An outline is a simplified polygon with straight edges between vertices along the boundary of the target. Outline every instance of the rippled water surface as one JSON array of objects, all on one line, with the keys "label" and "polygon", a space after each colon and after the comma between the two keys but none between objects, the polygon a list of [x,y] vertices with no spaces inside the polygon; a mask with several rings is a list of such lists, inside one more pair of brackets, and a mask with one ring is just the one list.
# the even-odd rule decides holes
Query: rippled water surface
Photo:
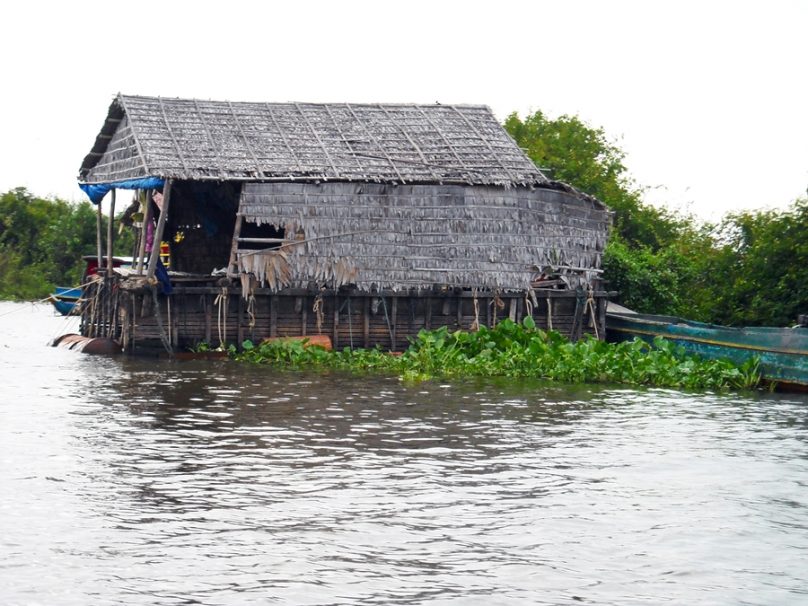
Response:
[{"label": "rippled water surface", "polygon": [[686,394],[670,391],[471,381],[409,385],[392,378],[292,373],[226,362],[177,362],[93,357],[44,346],[48,339],[70,328],[46,308],[0,302],[0,380],[0,604],[22,604],[808,604],[808,397],[771,394]]}]

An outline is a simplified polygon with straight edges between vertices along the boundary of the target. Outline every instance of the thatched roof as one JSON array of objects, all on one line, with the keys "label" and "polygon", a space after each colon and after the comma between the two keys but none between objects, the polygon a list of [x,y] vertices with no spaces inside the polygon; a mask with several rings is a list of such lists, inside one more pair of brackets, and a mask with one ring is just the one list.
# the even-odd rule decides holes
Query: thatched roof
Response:
[{"label": "thatched roof", "polygon": [[500,125],[488,107],[469,105],[255,103],[119,95],[112,102],[105,124],[80,169],[79,180],[85,183],[109,183],[150,176],[194,180],[277,181],[355,181],[389,183],[444,183],[510,186],[543,184],[547,181]]}]

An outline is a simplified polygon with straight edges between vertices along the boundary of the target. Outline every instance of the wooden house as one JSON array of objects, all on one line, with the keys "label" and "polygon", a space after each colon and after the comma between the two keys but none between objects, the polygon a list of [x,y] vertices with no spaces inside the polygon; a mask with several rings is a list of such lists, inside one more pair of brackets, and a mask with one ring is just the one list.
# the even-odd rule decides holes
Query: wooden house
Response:
[{"label": "wooden house", "polygon": [[467,330],[531,314],[540,327],[556,329],[575,339],[585,332],[604,336],[606,296],[598,277],[611,214],[600,201],[545,177],[512,140],[487,107],[471,105],[345,104],[227,102],[117,95],[111,105],[105,123],[80,169],[79,184],[96,204],[111,191],[133,190],[143,209],[133,216],[143,225],[149,222],[148,190],[162,186],[166,204],[156,225],[157,239],[169,242],[171,293],[164,295],[156,279],[158,247],[149,255],[141,233],[132,269],[113,268],[85,288],[82,334],[115,338],[129,352],[161,349],[180,351],[204,342],[214,345],[275,336],[328,335],[337,347],[382,347],[401,351],[420,329],[444,326]]}]

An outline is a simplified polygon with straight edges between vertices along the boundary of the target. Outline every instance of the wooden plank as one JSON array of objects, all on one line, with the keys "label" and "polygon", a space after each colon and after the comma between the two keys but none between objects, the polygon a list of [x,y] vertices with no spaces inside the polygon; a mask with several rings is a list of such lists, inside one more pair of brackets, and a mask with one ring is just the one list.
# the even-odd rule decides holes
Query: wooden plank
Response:
[{"label": "wooden plank", "polygon": [[334,348],[337,349],[339,348],[339,334],[338,336],[339,318],[340,313],[339,310],[339,298],[336,294],[334,297],[334,310],[332,330],[332,340]]},{"label": "wooden plank", "polygon": [[228,264],[227,273],[231,275],[236,275],[238,272],[237,261],[238,245],[243,218],[240,212],[237,214],[234,229],[233,239],[231,245],[231,250]]},{"label": "wooden plank", "polygon": [[172,309],[172,307],[177,307],[171,305],[171,297],[166,297],[169,313],[169,329],[171,332],[171,340],[170,342],[173,347],[176,347],[179,341],[179,318],[181,309]]},{"label": "wooden plank", "polygon": [[301,335],[306,336],[307,334],[307,315],[308,311],[307,308],[307,304],[308,300],[304,297],[300,297],[301,303],[301,312],[300,310],[301,318]]},{"label": "wooden plank", "polygon": [[244,308],[244,298],[240,295],[238,296],[237,319],[237,347],[241,348],[241,344],[244,342],[244,334],[243,330],[244,326],[243,318],[245,309]]},{"label": "wooden plank", "polygon": [[398,297],[393,297],[391,307],[391,319],[390,317],[391,324],[390,328],[392,345],[391,346],[391,351],[396,351],[396,332],[397,328],[396,326]]},{"label": "wooden plank", "polygon": [[270,297],[270,337],[274,337],[278,336],[278,321],[277,323],[278,315],[278,298],[275,294]]},{"label": "wooden plank", "polygon": [[112,188],[111,193],[110,209],[107,230],[107,276],[111,276],[113,272],[114,225],[114,221],[116,201],[116,189]]},{"label": "wooden plank", "polygon": [[364,297],[363,314],[363,340],[365,349],[370,347],[370,304],[371,298],[368,296]]},{"label": "wooden plank", "polygon": [[97,205],[96,211],[97,245],[97,267],[102,267],[102,201],[99,201]]},{"label": "wooden plank", "polygon": [[209,344],[211,343],[212,335],[212,308],[213,304],[212,295],[203,295],[205,322],[205,342]]}]

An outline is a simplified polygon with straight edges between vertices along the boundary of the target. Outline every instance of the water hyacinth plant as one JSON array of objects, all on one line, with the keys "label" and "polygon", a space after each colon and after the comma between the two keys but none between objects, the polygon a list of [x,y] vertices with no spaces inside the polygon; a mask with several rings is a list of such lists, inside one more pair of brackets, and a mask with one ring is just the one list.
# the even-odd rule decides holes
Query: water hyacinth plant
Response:
[{"label": "water hyacinth plant", "polygon": [[573,343],[557,332],[537,329],[532,318],[526,317],[522,325],[506,319],[492,329],[482,327],[477,332],[449,331],[446,327],[431,331],[422,330],[402,355],[392,355],[379,349],[367,350],[360,349],[331,352],[303,341],[276,341],[257,345],[245,340],[242,352],[233,356],[239,360],[297,368],[309,367],[394,373],[407,379],[422,380],[438,377],[499,376],[543,379],[569,383],[608,383],[691,389],[747,389],[757,386],[761,379],[757,361],[740,366],[725,360],[706,360],[687,355],[671,342],[658,338],[652,346],[642,340],[612,344],[589,337]]}]

